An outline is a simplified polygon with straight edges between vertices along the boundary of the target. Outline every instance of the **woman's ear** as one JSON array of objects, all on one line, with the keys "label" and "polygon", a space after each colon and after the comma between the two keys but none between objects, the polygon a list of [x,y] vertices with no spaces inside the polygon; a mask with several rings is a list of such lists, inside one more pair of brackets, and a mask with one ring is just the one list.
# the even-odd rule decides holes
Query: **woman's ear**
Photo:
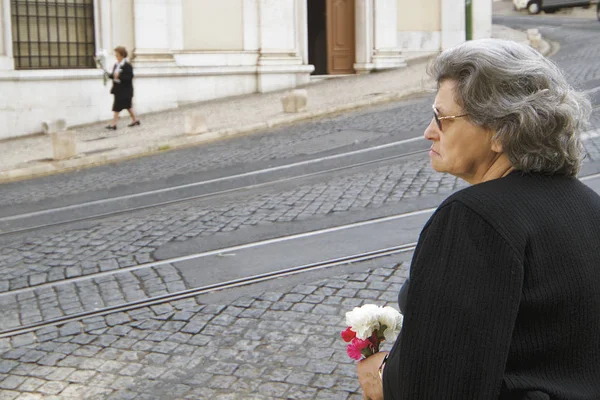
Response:
[{"label": "woman's ear", "polygon": [[491,150],[497,153],[501,153],[503,152],[503,148],[501,143],[500,142],[496,137],[495,132],[490,132],[491,134]]}]

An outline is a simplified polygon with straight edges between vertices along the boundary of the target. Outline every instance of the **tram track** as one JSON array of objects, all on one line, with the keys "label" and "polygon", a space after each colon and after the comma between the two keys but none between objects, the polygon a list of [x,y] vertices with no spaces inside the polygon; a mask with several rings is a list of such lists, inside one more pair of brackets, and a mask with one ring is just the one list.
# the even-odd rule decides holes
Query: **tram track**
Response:
[{"label": "tram track", "polygon": [[94,317],[102,316],[119,312],[123,312],[189,298],[218,291],[254,284],[266,281],[319,270],[347,264],[371,260],[392,255],[409,252],[414,250],[416,242],[403,245],[376,250],[299,266],[271,272],[246,277],[176,292],[141,300],[61,317],[22,326],[10,329],[0,330],[0,339],[23,334],[49,327],[53,327]]},{"label": "tram track", "polygon": [[[430,145],[420,136],[392,142],[276,166],[179,185],[101,199],[59,206],[11,215],[4,215],[0,206],[0,238],[12,235],[79,222],[111,217],[133,212],[173,205],[190,201],[199,200],[288,182],[404,158],[427,152]],[[593,129],[582,134],[582,140],[589,140],[600,136],[600,129]],[[388,155],[390,151],[395,151],[398,146],[406,146],[409,150],[399,154]],[[307,172],[294,173],[298,169]],[[368,160],[358,162],[362,158]],[[378,151],[384,155],[378,156]]]},{"label": "tram track", "polygon": [[[376,156],[365,161],[354,161],[342,166],[327,166],[327,163],[336,163],[345,158],[362,157],[366,154],[379,151],[392,150],[398,146],[419,142],[424,142],[422,136],[385,144],[284,165],[227,176],[176,186],[98,200],[91,201],[18,214],[0,217],[0,238],[12,235],[79,222],[111,217],[133,212],[161,207],[264,187],[307,178],[400,159],[427,152],[429,147],[403,153],[384,156]],[[284,173],[299,168],[305,169],[309,171],[289,176],[277,177],[276,174]],[[234,186],[219,190],[208,190],[199,193],[195,192],[210,186]],[[250,179],[254,183],[235,184]],[[186,194],[190,190],[195,193]]]},{"label": "tram track", "polygon": [[[59,326],[84,319],[142,308],[240,287],[291,276],[364,261],[372,260],[392,255],[410,252],[415,249],[416,242],[406,242],[402,245],[392,246],[384,246],[320,260],[315,262],[303,263],[286,268],[248,275],[237,278],[211,283],[169,293],[114,305],[109,305],[86,311],[19,325],[0,330],[0,339],[15,336],[53,326]],[[386,223],[393,223],[405,218],[425,216],[434,212],[436,208],[428,208],[419,210],[317,230],[273,238],[166,259],[110,271],[101,272],[4,292],[0,293],[0,301],[12,296],[16,299],[18,295],[59,287],[130,272],[197,260],[204,257],[233,255],[237,252],[269,245],[276,245],[286,242],[291,242],[313,236],[325,236],[332,233]],[[584,182],[600,178],[600,172],[578,178]]]},{"label": "tram track", "polygon": [[153,268],[176,263],[183,262],[216,255],[220,256],[232,253],[237,251],[301,239],[312,236],[323,235],[335,232],[402,219],[418,215],[432,213],[436,208],[427,208],[421,210],[403,213],[362,221],[321,229],[288,235],[216,249],[191,254],[177,257],[173,257],[114,270],[99,272],[60,280],[27,287],[0,292],[0,299],[9,296],[14,296],[38,290],[100,278],[117,274],[131,272],[143,269]]},{"label": "tram track", "polygon": [[[261,188],[308,178],[396,160],[427,152],[429,148],[427,143],[420,136],[389,143],[288,164],[174,186],[108,198],[83,202],[12,215],[0,216],[0,238],[80,222],[112,217],[124,214],[168,206]],[[396,147],[404,145],[413,146],[416,144],[420,149],[405,152],[398,154],[386,155],[385,151],[393,151]],[[583,133],[582,140],[589,140],[600,136],[600,130],[596,129]],[[364,161],[353,161],[352,158],[366,157],[373,157]],[[351,159],[349,163],[339,166],[345,158]],[[306,172],[294,173],[295,169],[301,169]],[[376,152],[384,152],[383,156],[378,156]],[[277,174],[292,174],[281,177]],[[251,183],[243,182],[251,179]]]},{"label": "tram track", "polygon": [[[13,326],[0,330],[0,338],[10,337],[52,326],[59,326],[75,321],[80,321],[87,318],[136,309],[183,299],[233,288],[250,285],[270,280],[324,269],[346,264],[375,259],[395,254],[410,252],[414,250],[416,243],[404,241],[405,244],[397,246],[382,246],[378,248],[359,251],[336,257],[324,258],[320,261],[298,264],[292,267],[265,272],[198,286],[160,295],[114,305],[107,305],[94,309],[53,318],[47,318],[39,321]],[[203,257],[219,255],[227,255],[235,251],[293,240],[315,235],[320,235],[352,228],[392,221],[407,217],[432,213],[435,209],[429,208],[412,212],[393,215],[385,217],[303,233],[285,236],[182,256],[109,271],[95,273],[4,292],[0,293],[0,301],[12,296],[16,301],[17,296],[24,294],[95,279],[129,272],[185,262]],[[578,178],[583,182],[600,178],[600,173],[595,173]],[[382,158],[352,165],[365,165],[381,162]],[[409,155],[405,153],[399,155],[386,157],[385,160],[393,159]],[[322,171],[309,174],[310,175],[325,173]],[[420,150],[409,154],[414,154],[423,152]],[[351,168],[347,166],[336,169]],[[296,178],[284,178],[287,180]]]},{"label": "tram track", "polygon": [[[336,266],[370,260],[414,250],[416,243],[410,242],[401,245],[393,246],[376,246],[362,250],[303,263],[286,268],[267,271],[207,284],[158,296],[150,296],[144,299],[124,303],[117,305],[109,305],[86,311],[9,327],[0,330],[0,338],[15,336],[47,327],[61,325],[71,322],[93,317],[150,306],[233,288],[303,273],[311,272]],[[12,297],[15,302],[20,295],[38,294],[45,290],[54,290],[61,287],[74,286],[85,281],[92,282],[98,279],[116,275],[192,261],[213,256],[222,256],[233,255],[237,252],[254,249],[267,252],[270,246],[279,246],[289,244],[302,246],[302,240],[309,238],[317,238],[321,241],[340,233],[393,223],[403,219],[425,216],[434,212],[434,207],[416,211],[403,213],[294,234],[185,255],[110,271],[100,272],[0,293],[0,303],[7,305]]]}]

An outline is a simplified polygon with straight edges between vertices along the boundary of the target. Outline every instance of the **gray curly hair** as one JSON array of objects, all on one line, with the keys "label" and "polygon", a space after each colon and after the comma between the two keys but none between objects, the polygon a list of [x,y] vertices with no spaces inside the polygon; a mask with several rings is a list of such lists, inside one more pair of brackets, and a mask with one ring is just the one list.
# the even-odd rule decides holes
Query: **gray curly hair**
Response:
[{"label": "gray curly hair", "polygon": [[558,67],[532,48],[512,41],[493,39],[482,39],[468,42],[443,52],[429,67],[429,74],[440,84],[445,80],[456,81],[456,100],[473,123],[495,132],[494,138],[499,142],[515,168],[524,172],[536,172],[576,176],[580,168],[582,157],[581,132],[586,128],[591,112],[591,104],[584,95],[575,91],[567,82]]}]

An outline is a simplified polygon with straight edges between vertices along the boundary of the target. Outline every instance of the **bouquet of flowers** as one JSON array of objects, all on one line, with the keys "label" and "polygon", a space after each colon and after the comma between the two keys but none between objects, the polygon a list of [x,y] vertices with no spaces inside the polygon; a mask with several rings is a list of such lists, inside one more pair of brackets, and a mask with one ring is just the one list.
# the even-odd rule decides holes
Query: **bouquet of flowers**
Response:
[{"label": "bouquet of flowers", "polygon": [[97,67],[102,69],[104,73],[103,74],[103,80],[104,86],[106,86],[108,79],[108,74],[105,69],[104,67],[107,55],[108,55],[107,51],[103,49],[101,49],[96,52],[94,58]]},{"label": "bouquet of flowers", "polygon": [[398,311],[393,308],[388,306],[382,307],[372,304],[367,304],[360,307],[356,307],[351,311],[346,313],[346,324],[349,327],[341,333],[343,340],[348,343],[347,350],[348,356],[359,361],[362,357],[366,358],[378,352],[383,341],[387,340],[391,342],[395,341],[402,327],[403,317]]}]

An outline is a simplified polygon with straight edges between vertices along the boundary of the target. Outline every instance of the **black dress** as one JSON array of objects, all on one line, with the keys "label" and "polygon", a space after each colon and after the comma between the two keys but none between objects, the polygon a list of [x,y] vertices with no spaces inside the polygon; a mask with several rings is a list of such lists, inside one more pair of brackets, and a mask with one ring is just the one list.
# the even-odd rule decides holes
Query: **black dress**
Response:
[{"label": "black dress", "polygon": [[118,78],[118,83],[114,79],[114,74],[119,64],[114,65],[113,72],[108,75],[113,81],[111,92],[114,96],[114,101],[112,111],[119,112],[123,110],[132,108],[133,88],[132,80],[134,76],[131,64],[126,61],[121,67],[121,71]]}]

